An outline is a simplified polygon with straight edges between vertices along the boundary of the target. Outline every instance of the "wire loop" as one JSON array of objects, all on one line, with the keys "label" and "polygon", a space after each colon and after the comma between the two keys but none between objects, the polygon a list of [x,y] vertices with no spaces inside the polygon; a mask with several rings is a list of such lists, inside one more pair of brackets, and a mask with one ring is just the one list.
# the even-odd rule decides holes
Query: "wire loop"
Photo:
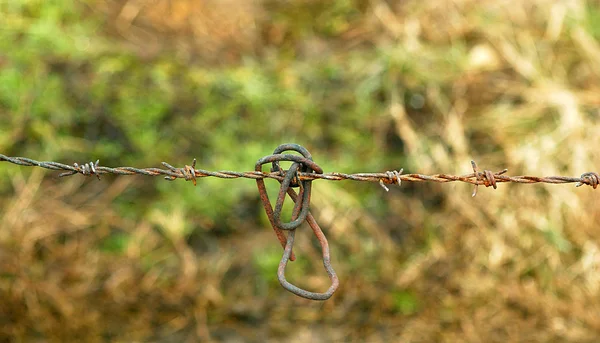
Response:
[{"label": "wire loop", "polygon": [[[322,174],[324,170],[313,161],[310,153],[304,148],[296,144],[283,144],[276,148],[273,154],[259,159],[255,165],[255,172],[262,172],[262,166],[267,163],[273,163],[271,172],[283,175],[274,210],[270,202],[263,179],[256,180],[261,200],[274,231],[284,249],[277,273],[280,284],[287,290],[301,297],[313,300],[325,300],[331,297],[339,285],[339,281],[331,265],[327,239],[309,210],[310,206],[311,187],[312,179],[300,180],[297,172]],[[323,293],[310,292],[291,284],[285,277],[285,269],[289,260],[295,260],[293,249],[295,238],[295,230],[305,221],[309,224],[321,245],[324,266],[332,284],[327,291]],[[294,204],[291,221],[282,223],[281,215],[286,194],[290,196]],[[280,165],[281,161],[293,162],[289,169],[284,171]],[[299,152],[302,156],[281,153],[289,150]],[[292,187],[300,187],[298,195]],[[283,230],[289,231],[286,239]]]}]

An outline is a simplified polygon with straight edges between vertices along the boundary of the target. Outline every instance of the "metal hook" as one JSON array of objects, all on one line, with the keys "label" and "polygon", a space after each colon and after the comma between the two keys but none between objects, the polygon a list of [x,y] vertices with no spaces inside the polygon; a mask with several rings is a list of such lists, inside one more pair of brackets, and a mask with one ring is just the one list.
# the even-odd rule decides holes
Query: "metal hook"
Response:
[{"label": "metal hook", "polygon": [[[309,212],[306,220],[319,242],[321,246],[323,260],[323,264],[331,282],[331,284],[327,291],[323,293],[311,292],[298,287],[290,283],[285,277],[285,271],[293,246],[295,238],[295,229],[289,231],[286,244],[282,258],[279,264],[277,273],[280,284],[288,291],[301,297],[313,300],[327,300],[332,296],[339,286],[339,280],[331,264],[329,247],[327,239],[311,213]],[[298,197],[293,189],[288,189],[288,194],[295,202]],[[299,213],[295,206],[292,218],[296,217]]]},{"label": "metal hook", "polygon": [[[257,184],[262,202],[270,222],[284,249],[277,273],[280,284],[287,290],[301,297],[314,300],[325,300],[331,297],[339,285],[339,280],[331,265],[328,241],[309,210],[312,180],[300,180],[298,173],[299,168],[303,172],[323,173],[323,169],[313,161],[309,152],[304,148],[296,144],[284,144],[275,149],[274,154],[259,159],[255,166],[255,171],[261,171],[263,164],[272,162],[272,172],[283,173],[279,164],[280,160],[293,162],[290,168],[286,171],[280,187],[276,203],[275,210],[271,205],[263,179],[256,179]],[[321,245],[324,266],[332,284],[326,292],[322,293],[311,292],[300,288],[287,281],[285,277],[285,269],[289,260],[295,260],[293,249],[296,228],[300,226],[304,220],[308,223]],[[294,203],[291,221],[286,223],[281,222],[281,213],[286,195],[287,193]],[[292,150],[301,153],[303,156],[285,154],[281,153],[288,150]],[[292,189],[294,180],[300,187],[299,195]],[[287,239],[284,234],[283,230],[289,230]]]},{"label": "metal hook", "polygon": [[[299,145],[295,144],[283,144],[276,148],[273,154],[259,159],[255,165],[255,171],[262,171],[262,165],[268,163],[272,163],[272,170],[276,172],[281,172],[279,161],[289,161],[299,163],[304,168],[308,168],[316,173],[323,174],[322,168],[312,161],[311,155],[306,149]],[[275,233],[283,248],[285,248],[287,240],[281,227],[280,214],[275,215],[274,211],[269,199],[266,189],[265,183],[263,179],[256,179],[257,185],[262,203],[268,218]],[[303,184],[303,188],[307,194],[306,198],[303,197],[304,207],[309,208],[311,180],[306,180]],[[280,153],[287,150],[292,150],[301,153],[303,156]],[[290,260],[296,260],[293,251],[290,256]],[[274,217],[278,218],[277,222]],[[282,196],[285,197],[285,192]],[[280,191],[280,197],[282,192]],[[299,223],[296,227],[300,225]]]},{"label": "metal hook", "polygon": [[292,180],[296,176],[300,163],[293,163],[289,170],[286,173],[284,179],[281,184],[276,203],[273,216],[276,225],[283,230],[291,230],[300,226],[306,219],[309,210],[309,206],[311,191],[311,181],[303,181],[299,183],[304,185],[301,189],[302,195],[300,205],[300,212],[296,219],[291,220],[290,222],[284,223],[281,220],[281,213],[284,201]]}]

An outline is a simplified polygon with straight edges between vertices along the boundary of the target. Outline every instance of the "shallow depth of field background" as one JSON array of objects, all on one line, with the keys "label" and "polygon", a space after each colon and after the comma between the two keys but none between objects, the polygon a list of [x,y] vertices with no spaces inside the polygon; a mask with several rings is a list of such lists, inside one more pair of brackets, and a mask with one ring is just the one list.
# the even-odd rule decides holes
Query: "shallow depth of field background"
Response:
[{"label": "shallow depth of field background", "polygon": [[[403,168],[405,172],[468,174],[472,158],[484,169],[509,169],[509,175],[577,175],[600,168],[600,5],[594,1],[493,1],[459,0],[382,1],[169,0],[59,1],[0,1],[0,153],[66,163],[99,161],[104,166],[160,167],[161,160],[180,167],[197,158],[200,169],[250,171],[256,161],[282,143],[293,142],[306,146],[326,172],[378,172]],[[142,176],[58,177],[58,172],[0,163],[0,340],[42,342],[349,341],[388,342],[593,342],[600,334],[600,235],[599,190],[571,185],[500,185],[497,190],[480,186],[477,198],[471,198],[472,186],[465,184],[404,183],[387,193],[376,183],[314,181],[311,210],[329,238],[333,264],[342,285],[327,302],[311,302],[284,291],[277,282],[276,270],[282,250],[264,214],[254,180],[199,179],[197,184]],[[319,258],[320,251],[308,227],[301,227],[297,236],[297,261],[289,264],[289,279],[310,290],[326,290],[329,284]],[[269,191],[276,192],[278,184],[271,179]]]}]

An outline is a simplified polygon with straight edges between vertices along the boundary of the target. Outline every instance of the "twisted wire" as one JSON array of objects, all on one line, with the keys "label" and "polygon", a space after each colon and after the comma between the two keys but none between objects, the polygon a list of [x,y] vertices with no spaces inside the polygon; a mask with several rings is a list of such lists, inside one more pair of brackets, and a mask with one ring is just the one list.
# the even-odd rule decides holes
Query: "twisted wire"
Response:
[{"label": "twisted wire", "polygon": [[[323,180],[334,181],[349,180],[365,182],[379,182],[385,184],[399,184],[403,181],[407,182],[435,182],[439,183],[454,182],[463,182],[475,185],[483,185],[487,187],[507,182],[528,184],[539,183],[557,184],[576,183],[576,186],[588,185],[596,189],[600,183],[600,177],[598,173],[592,172],[583,173],[580,177],[558,176],[513,176],[503,175],[506,171],[494,173],[487,171],[461,175],[453,175],[444,173],[429,175],[415,173],[405,174],[397,171],[374,173],[358,173],[350,174],[335,172],[319,174],[299,171],[297,177],[299,181],[310,180]],[[228,179],[245,178],[254,180],[269,178],[283,181],[284,177],[280,172],[274,172],[250,171],[246,172],[228,171],[211,171],[200,169],[195,169],[195,158],[192,165],[181,168],[176,168],[165,162],[161,163],[168,169],[152,168],[118,167],[113,168],[98,165],[98,160],[95,164],[91,162],[81,165],[68,165],[56,162],[44,161],[38,161],[23,157],[10,157],[0,153],[0,160],[23,166],[35,166],[52,170],[61,170],[67,172],[59,174],[60,177],[70,176],[76,174],[99,176],[105,174],[128,175],[164,176],[168,180],[174,180],[180,178],[195,182],[196,178],[213,177]]]}]

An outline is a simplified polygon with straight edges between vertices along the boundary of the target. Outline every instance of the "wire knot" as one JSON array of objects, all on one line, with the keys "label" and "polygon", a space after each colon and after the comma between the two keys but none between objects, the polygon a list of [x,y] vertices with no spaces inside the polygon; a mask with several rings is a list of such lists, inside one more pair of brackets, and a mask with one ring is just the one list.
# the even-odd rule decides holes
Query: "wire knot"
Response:
[{"label": "wire knot", "polygon": [[83,175],[87,176],[96,175],[99,181],[100,179],[99,171],[97,169],[99,164],[99,160],[98,159],[95,163],[93,162],[86,163],[80,166],[78,163],[74,163],[73,166],[76,169],[71,171],[59,174],[59,177],[69,176],[75,174],[80,173]]},{"label": "wire knot", "polygon": [[576,184],[576,187],[579,187],[585,184],[593,187],[593,189],[596,189],[600,183],[600,176],[598,173],[592,172],[588,172],[581,175],[581,181]]},{"label": "wire knot", "polygon": [[471,164],[473,169],[474,175],[479,183],[475,183],[472,197],[476,197],[479,184],[481,184],[487,187],[491,186],[495,189],[497,189],[497,185],[495,176],[501,175],[507,172],[509,169],[504,169],[496,173],[489,170],[485,170],[479,173],[477,164],[472,159]]},{"label": "wire knot", "polygon": [[[256,179],[258,190],[266,213],[275,233],[284,249],[283,255],[279,265],[277,274],[280,284],[287,290],[301,297],[314,300],[325,300],[331,297],[339,285],[339,281],[331,265],[327,239],[309,210],[312,180],[310,179],[301,180],[298,173],[313,173],[322,174],[324,170],[313,161],[310,153],[302,146],[295,144],[283,144],[276,148],[273,154],[259,159],[255,165],[255,171],[262,172],[262,166],[267,163],[272,163],[271,172],[283,175],[274,210],[269,199],[263,179]],[[308,223],[321,245],[324,266],[332,284],[326,292],[322,293],[311,292],[300,288],[288,282],[285,277],[285,269],[289,260],[296,260],[292,250],[295,237],[295,231],[304,221]],[[287,222],[281,221],[281,214],[287,193],[294,203],[291,220]],[[281,161],[293,162],[288,170],[283,170],[280,165]],[[284,151],[296,151],[302,155],[283,154]],[[299,193],[294,192],[293,187],[299,187]],[[287,236],[282,232],[289,231]]]},{"label": "wire knot", "polygon": [[403,168],[401,168],[400,171],[386,171],[387,178],[384,182],[384,179],[380,179],[379,182],[380,186],[387,192],[389,192],[389,188],[385,185],[386,183],[393,184],[397,184],[399,187],[401,184],[401,175],[403,172]]},{"label": "wire knot", "polygon": [[196,185],[196,173],[195,169],[196,163],[196,159],[194,158],[191,166],[187,165],[184,166],[184,168],[181,168],[181,172],[182,172],[186,181],[192,181],[195,187]]},{"label": "wire knot", "polygon": [[195,168],[196,164],[196,160],[194,157],[192,166],[186,165],[182,168],[177,168],[165,162],[162,162],[162,165],[166,167],[171,172],[163,178],[166,180],[171,181],[177,180],[175,179],[182,177],[187,181],[192,181],[195,187],[196,185],[196,172]]}]

